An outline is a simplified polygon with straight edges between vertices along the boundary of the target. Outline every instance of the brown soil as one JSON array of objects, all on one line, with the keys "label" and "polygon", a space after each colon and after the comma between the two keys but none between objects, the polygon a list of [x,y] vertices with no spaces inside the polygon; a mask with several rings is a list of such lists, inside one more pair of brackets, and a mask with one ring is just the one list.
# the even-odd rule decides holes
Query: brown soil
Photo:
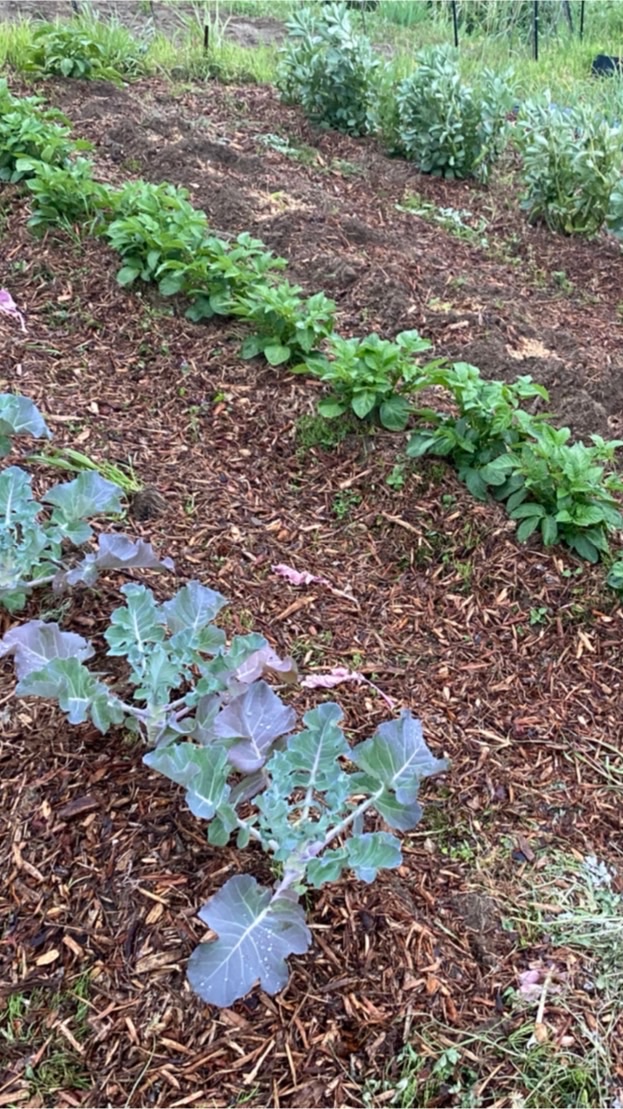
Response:
[{"label": "brown soil", "polygon": [[[2,993],[31,997],[15,1039],[7,1044],[0,1105],[228,1105],[361,1106],[364,1084],[397,1079],[396,1053],[435,1017],[449,1029],[514,1028],[526,1018],[507,1009],[505,992],[533,957],[548,954],[546,939],[522,947],[503,925],[503,893],[556,848],[616,861],[621,815],[601,766],[607,753],[613,775],[621,772],[621,611],[603,588],[603,571],[577,565],[563,553],[516,545],[510,524],[496,506],[478,505],[444,466],[422,463],[399,492],[385,484],[403,439],[382,432],[365,441],[353,435],[334,451],[300,450],[295,421],[315,408],[315,384],[239,358],[240,335],[230,320],[194,326],[148,291],[119,289],[114,256],[100,243],[57,235],[36,243],[26,230],[26,203],[8,189],[0,280],[27,314],[27,335],[0,316],[1,388],[17,388],[40,404],[60,444],[78,445],[93,456],[127,460],[167,499],[163,516],[127,525],[176,558],[178,581],[196,575],[232,598],[232,630],[257,629],[309,671],[343,664],[363,668],[389,694],[421,716],[432,751],[451,756],[451,772],[424,790],[425,820],[405,841],[404,866],[369,886],[350,880],[313,896],[314,949],[293,961],[289,987],[276,999],[259,992],[221,1013],[192,998],[183,978],[187,956],[204,933],[195,911],[228,876],[246,870],[266,880],[266,862],[254,851],[214,850],[174,787],[149,773],[125,736],[70,727],[45,703],[13,701],[10,666],[3,669],[0,823]],[[219,231],[251,231],[289,259],[289,274],[311,292],[322,288],[337,299],[341,331],[421,329],[440,353],[478,364],[486,375],[510,379],[528,372],[551,389],[553,404],[578,433],[611,433],[620,427],[623,346],[618,314],[623,262],[611,242],[574,243],[525,226],[502,183],[490,192],[426,179],[364,142],[317,131],[265,89],[210,87],[176,94],[155,81],[120,90],[103,84],[49,83],[44,91],[94,143],[98,171],[109,181],[137,175],[184,184]],[[395,207],[415,190],[441,204],[488,214],[494,257]],[[97,592],[76,593],[62,617],[67,627],[98,637],[118,599],[114,579]],[[364,737],[387,715],[382,703],[359,687],[338,689],[350,736]],[[352,603],[322,587],[292,590],[270,572],[276,561],[311,570],[354,596]],[[74,1060],[72,1075],[43,1095],[28,1076],[60,1046]],[[316,163],[306,167],[261,145],[267,132],[316,148]],[[522,1087],[510,1061],[503,1059],[486,1091],[492,1105]],[[84,974],[90,979],[86,1012],[76,1038],[75,989]],[[58,619],[56,598],[37,598],[32,611]],[[483,1081],[495,1069],[484,1051],[474,1065]],[[556,1029],[564,1018],[552,1000],[545,1018]],[[592,1000],[577,987],[576,1006],[590,1015]],[[559,957],[579,976],[578,956],[562,951]],[[563,272],[573,288],[565,294],[551,274]],[[518,264],[499,258],[512,240]],[[159,577],[153,587],[163,597],[173,584]],[[460,861],[463,843],[471,844],[472,863]]]},{"label": "brown soil", "polygon": [[[155,27],[157,31],[173,39],[182,35],[189,29],[195,30],[198,43],[202,42],[202,6],[183,0],[178,0],[173,4],[165,0],[99,0],[94,6],[79,0],[79,8],[89,11],[93,6],[101,19],[113,18],[126,26],[140,39]],[[281,42],[284,36],[283,22],[270,17],[254,16],[250,18],[227,13],[222,4],[219,9],[221,16],[219,31],[224,37],[245,47]],[[69,19],[75,14],[70,0],[0,0],[0,20],[27,18],[49,21],[57,19]],[[213,19],[216,11],[213,7],[212,14]]]}]

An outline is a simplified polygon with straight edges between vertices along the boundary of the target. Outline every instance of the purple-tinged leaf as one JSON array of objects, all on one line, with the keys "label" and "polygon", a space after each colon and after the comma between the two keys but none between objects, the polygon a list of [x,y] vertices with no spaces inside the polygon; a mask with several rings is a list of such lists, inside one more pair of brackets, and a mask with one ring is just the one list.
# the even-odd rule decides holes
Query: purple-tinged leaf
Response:
[{"label": "purple-tinged leaf", "polygon": [[16,676],[20,682],[29,674],[44,669],[47,663],[56,659],[74,658],[78,660],[84,660],[94,656],[94,649],[84,638],[75,633],[62,631],[57,623],[47,623],[41,620],[33,620],[9,630],[0,641],[0,657],[13,652]]},{"label": "purple-tinged leaf", "polygon": [[260,769],[264,764],[275,741],[281,736],[291,731],[296,721],[296,715],[293,709],[285,705],[266,682],[260,681],[250,686],[243,695],[235,699],[219,713],[214,723],[214,734],[222,740],[240,740],[228,749],[229,761],[241,772],[248,774]]},{"label": "purple-tinged leaf", "polygon": [[567,976],[565,972],[554,964],[547,966],[540,963],[531,965],[530,969],[520,972],[518,976],[519,980],[518,994],[526,1001],[533,1002],[540,1000],[543,994],[555,994],[560,993],[561,988],[560,984],[553,984],[553,982],[564,982]]},{"label": "purple-tinged leaf", "polygon": [[10,293],[4,288],[0,288],[0,312],[9,316],[19,321],[22,332],[26,333],[26,329],[24,317],[17,307]]},{"label": "purple-tinged leaf", "polygon": [[169,558],[159,559],[155,554],[151,545],[142,539],[133,542],[127,535],[115,533],[104,533],[99,536],[97,553],[87,554],[82,562],[67,573],[65,581],[71,586],[81,582],[91,585],[95,582],[100,570],[142,568],[174,571],[175,567],[173,560]]},{"label": "purple-tinged leaf", "polygon": [[298,677],[298,669],[295,662],[291,658],[281,659],[270,646],[266,645],[247,658],[237,669],[234,673],[234,678],[243,684],[250,684],[267,674],[279,677],[288,684],[295,684]]},{"label": "purple-tinged leaf", "polygon": [[290,954],[303,954],[311,943],[311,934],[306,925],[303,910],[289,893],[276,898],[271,890],[261,886],[250,875],[240,875],[229,879],[201,910],[199,916],[220,937],[213,942],[201,944],[193,951],[188,964],[188,979],[193,990],[206,1002],[225,1008],[246,995],[258,980],[268,994],[275,994],[287,984],[288,974],[286,959]]},{"label": "purple-tinged leaf", "polygon": [[319,688],[330,689],[344,683],[351,682],[360,683],[365,679],[358,673],[350,670],[345,667],[335,667],[330,671],[323,674],[314,674],[306,676],[300,683],[304,688],[313,689]]},{"label": "purple-tinged leaf", "polygon": [[274,573],[285,578],[289,583],[296,586],[303,585],[307,585],[315,583],[330,586],[330,582],[326,579],[315,575],[307,571],[298,571],[285,564],[279,564],[271,566]]}]

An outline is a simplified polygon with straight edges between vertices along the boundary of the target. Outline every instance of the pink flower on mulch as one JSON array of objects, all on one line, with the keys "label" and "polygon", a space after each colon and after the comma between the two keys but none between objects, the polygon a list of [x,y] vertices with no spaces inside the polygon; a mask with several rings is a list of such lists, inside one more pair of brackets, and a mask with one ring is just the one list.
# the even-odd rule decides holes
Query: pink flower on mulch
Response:
[{"label": "pink flower on mulch", "polygon": [[396,702],[362,674],[356,671],[352,671],[345,667],[335,667],[325,674],[310,674],[299,683],[305,688],[313,689],[318,688],[330,689],[344,683],[351,682],[358,684],[366,684],[375,690],[392,709]]},{"label": "pink flower on mulch", "polygon": [[272,565],[273,572],[285,578],[290,584],[297,586],[302,585],[307,585],[315,583],[330,586],[330,583],[325,579],[315,575],[307,571],[298,571],[291,567],[285,564]]},{"label": "pink flower on mulch", "polygon": [[524,1000],[531,1002],[540,1000],[545,986],[548,994],[560,993],[561,985],[554,982],[562,983],[565,978],[565,971],[555,965],[547,966],[540,964],[533,964],[529,969],[519,973],[519,983],[518,992]]},{"label": "pink flower on mulch", "polygon": [[19,311],[10,293],[4,288],[0,288],[0,312],[5,314],[18,320],[20,324],[21,329],[25,334],[26,330],[25,322],[23,314]]}]

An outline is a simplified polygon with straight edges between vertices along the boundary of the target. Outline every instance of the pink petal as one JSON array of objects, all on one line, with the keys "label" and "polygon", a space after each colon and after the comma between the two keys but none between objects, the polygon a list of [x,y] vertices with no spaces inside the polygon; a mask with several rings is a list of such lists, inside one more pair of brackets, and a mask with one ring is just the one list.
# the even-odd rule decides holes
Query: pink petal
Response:
[{"label": "pink petal", "polygon": [[283,577],[293,585],[297,586],[302,585],[308,585],[314,583],[329,585],[326,579],[314,575],[308,571],[298,571],[291,567],[285,564],[272,565],[273,572]]},{"label": "pink petal", "polygon": [[23,315],[18,309],[10,293],[3,287],[0,291],[0,312],[10,316],[19,320],[21,331],[26,332],[25,322]]}]

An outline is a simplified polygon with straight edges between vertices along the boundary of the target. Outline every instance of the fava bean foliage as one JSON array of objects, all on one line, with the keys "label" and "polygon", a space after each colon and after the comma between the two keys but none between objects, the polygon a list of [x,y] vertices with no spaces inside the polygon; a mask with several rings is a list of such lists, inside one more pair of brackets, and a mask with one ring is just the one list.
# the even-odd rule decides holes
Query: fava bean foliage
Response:
[{"label": "fava bean foliage", "polygon": [[365,135],[375,128],[378,97],[378,79],[381,62],[366,37],[354,29],[351,14],[343,4],[325,4],[316,9],[304,6],[294,11],[286,23],[288,38],[282,51],[277,83],[286,102],[300,104],[308,118],[351,135]]}]

